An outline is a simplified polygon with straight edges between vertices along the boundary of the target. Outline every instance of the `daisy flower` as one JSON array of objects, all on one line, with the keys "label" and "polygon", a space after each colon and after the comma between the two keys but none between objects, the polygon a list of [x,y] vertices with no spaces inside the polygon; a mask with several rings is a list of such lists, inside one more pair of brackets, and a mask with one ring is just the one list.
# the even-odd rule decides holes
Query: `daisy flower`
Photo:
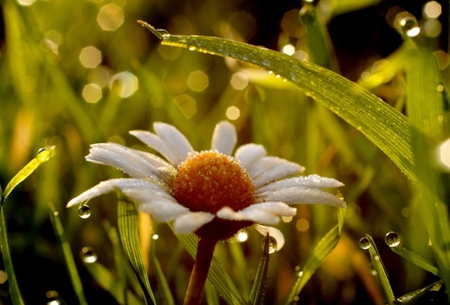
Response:
[{"label": "daisy flower", "polygon": [[155,133],[137,130],[130,133],[162,155],[166,160],[150,153],[133,149],[114,143],[105,143],[93,144],[86,159],[91,162],[113,166],[128,174],[132,178],[113,179],[102,182],[72,199],[66,207],[71,207],[103,194],[119,190],[123,195],[139,205],[140,210],[151,215],[155,221],[173,221],[175,231],[182,234],[195,233],[199,240],[198,252],[202,243],[208,243],[211,258],[215,244],[219,241],[229,239],[243,228],[251,226],[264,235],[269,234],[277,240],[277,251],[284,245],[284,237],[280,231],[270,226],[277,224],[282,216],[294,216],[297,210],[290,205],[303,204],[324,204],[342,208],[346,206],[342,199],[321,189],[341,187],[342,183],[334,179],[321,177],[317,175],[299,176],[304,170],[302,166],[284,159],[268,156],[263,146],[256,144],[247,144],[239,147],[232,156],[237,139],[235,128],[230,122],[224,121],[216,125],[212,139],[211,150],[195,151],[185,136],[172,125],[159,122],[153,124]]}]

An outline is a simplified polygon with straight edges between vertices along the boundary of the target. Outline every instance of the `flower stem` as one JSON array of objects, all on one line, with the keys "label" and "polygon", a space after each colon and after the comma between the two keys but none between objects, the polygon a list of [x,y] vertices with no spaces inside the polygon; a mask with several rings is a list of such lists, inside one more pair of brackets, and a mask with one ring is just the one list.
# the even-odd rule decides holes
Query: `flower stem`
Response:
[{"label": "flower stem", "polygon": [[196,257],[193,269],[191,275],[187,291],[184,302],[184,305],[197,305],[201,302],[203,294],[205,284],[210,265],[213,257],[213,253],[218,240],[207,238],[199,238]]}]

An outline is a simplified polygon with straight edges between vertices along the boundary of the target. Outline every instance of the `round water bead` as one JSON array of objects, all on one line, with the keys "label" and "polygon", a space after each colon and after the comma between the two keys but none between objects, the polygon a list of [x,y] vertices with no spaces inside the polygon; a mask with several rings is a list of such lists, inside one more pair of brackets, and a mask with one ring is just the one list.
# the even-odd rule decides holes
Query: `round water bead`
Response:
[{"label": "round water bead", "polygon": [[80,205],[78,210],[78,214],[80,218],[85,219],[89,218],[91,215],[91,210],[89,206],[85,204],[81,204],[83,205]]},{"label": "round water bead", "polygon": [[359,246],[364,250],[368,250],[371,246],[370,240],[366,237],[362,237],[359,242]]},{"label": "round water bead", "polygon": [[96,262],[98,257],[95,251],[90,247],[83,247],[81,251],[81,257],[84,263],[92,263]]},{"label": "round water bead", "polygon": [[277,242],[275,238],[269,235],[270,236],[265,237],[262,242],[262,248],[264,251],[264,245],[266,241],[267,237],[268,239],[268,244],[269,242],[268,249],[268,254],[273,254],[277,249]]},{"label": "round water bead", "polygon": [[385,238],[385,242],[388,246],[392,248],[393,247],[397,247],[400,243],[400,237],[398,233],[393,231],[386,233]]}]

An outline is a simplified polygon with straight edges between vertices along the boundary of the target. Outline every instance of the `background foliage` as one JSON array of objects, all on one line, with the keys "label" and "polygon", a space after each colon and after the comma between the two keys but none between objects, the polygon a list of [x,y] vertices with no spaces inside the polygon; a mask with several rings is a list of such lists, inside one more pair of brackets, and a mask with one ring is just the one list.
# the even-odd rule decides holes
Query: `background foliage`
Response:
[{"label": "background foliage", "polygon": [[[403,63],[411,58],[403,51],[407,47],[392,18],[403,9],[415,16],[424,30],[427,19],[422,10],[425,2],[412,4],[408,1],[322,1],[318,11],[325,35],[331,44],[329,61],[322,61],[315,49],[320,43],[298,16],[303,5],[296,0],[277,3],[254,1],[101,1],[63,1],[1,0],[1,12],[3,28],[0,52],[0,183],[3,187],[43,147],[55,145],[56,155],[43,165],[11,194],[5,206],[10,244],[18,281],[26,303],[44,303],[49,300],[47,291],[56,291],[67,304],[77,303],[51,223],[49,202],[58,212],[74,254],[90,246],[101,263],[115,276],[128,272],[118,267],[114,230],[116,226],[117,200],[114,196],[99,198],[92,206],[92,216],[82,220],[75,209],[65,210],[65,204],[69,199],[101,180],[122,175],[114,169],[88,164],[84,159],[90,143],[110,141],[146,149],[127,132],[134,129],[150,129],[153,121],[164,121],[176,125],[198,149],[208,149],[213,126],[220,120],[229,119],[239,129],[239,143],[255,142],[265,145],[270,154],[289,159],[305,166],[307,172],[335,178],[345,183],[342,193],[348,205],[343,234],[337,247],[305,286],[298,298],[302,304],[381,302],[382,293],[372,273],[369,255],[358,246],[359,239],[367,233],[373,237],[386,267],[394,295],[399,296],[431,283],[438,278],[393,254],[383,242],[386,232],[398,231],[404,246],[431,261],[435,260],[430,249],[429,239],[419,206],[421,202],[412,184],[385,155],[356,129],[302,93],[295,87],[256,67],[233,60],[160,45],[160,41],[134,21],[141,19],[175,34],[217,36],[281,51],[288,44],[296,49],[295,57],[321,64],[366,87],[400,112],[405,113],[407,85]],[[278,303],[284,301],[296,279],[296,273],[305,262],[317,242],[336,224],[337,214],[329,207],[301,206],[297,217],[281,225],[287,242],[282,251],[271,256],[266,303]],[[157,275],[156,256],[177,304],[183,299],[192,260],[166,224],[155,224],[142,241],[153,243],[154,257],[146,250],[151,285],[155,286]],[[216,256],[244,296],[248,297],[261,254],[261,236],[249,231],[250,239],[243,243],[225,243],[217,248]],[[416,42],[434,54],[447,86],[448,6],[443,6],[441,34],[432,37],[422,31]],[[82,264],[86,253],[75,257],[88,303],[113,303],[117,300],[88,272],[95,267]],[[8,282],[0,285],[2,303],[9,304]],[[152,223],[144,215],[140,222],[148,228]],[[149,238],[154,232],[160,237],[156,240]],[[442,174],[442,179],[448,184],[448,175]]]}]

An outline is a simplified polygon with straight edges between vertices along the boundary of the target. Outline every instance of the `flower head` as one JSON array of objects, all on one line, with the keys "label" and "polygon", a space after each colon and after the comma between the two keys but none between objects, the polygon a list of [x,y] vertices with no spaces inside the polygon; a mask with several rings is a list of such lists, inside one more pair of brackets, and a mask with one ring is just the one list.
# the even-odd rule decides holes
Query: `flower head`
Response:
[{"label": "flower head", "polygon": [[324,204],[345,208],[345,202],[338,197],[322,190],[324,188],[334,188],[343,186],[342,182],[329,178],[324,178],[317,175],[299,176],[305,169],[297,164],[280,158],[267,156],[263,146],[255,144],[247,144],[239,147],[232,157],[232,152],[236,143],[236,131],[231,123],[225,121],[218,124],[213,133],[211,150],[196,152],[181,132],[171,125],[163,123],[154,123],[154,133],[146,131],[131,131],[130,133],[162,155],[166,160],[150,153],[132,149],[113,143],[92,144],[87,160],[91,162],[113,166],[129,174],[132,178],[112,179],[100,183],[71,200],[66,206],[70,207],[95,197],[118,189],[125,196],[138,204],[141,211],[148,213],[157,221],[174,221],[174,229],[179,233],[189,233],[194,232],[201,238],[209,238],[217,241],[230,238],[242,228],[252,226],[264,235],[268,233],[277,239],[278,250],[284,243],[284,238],[280,231],[266,225],[273,225],[279,222],[281,216],[294,216],[297,210],[289,205],[299,204]]}]

